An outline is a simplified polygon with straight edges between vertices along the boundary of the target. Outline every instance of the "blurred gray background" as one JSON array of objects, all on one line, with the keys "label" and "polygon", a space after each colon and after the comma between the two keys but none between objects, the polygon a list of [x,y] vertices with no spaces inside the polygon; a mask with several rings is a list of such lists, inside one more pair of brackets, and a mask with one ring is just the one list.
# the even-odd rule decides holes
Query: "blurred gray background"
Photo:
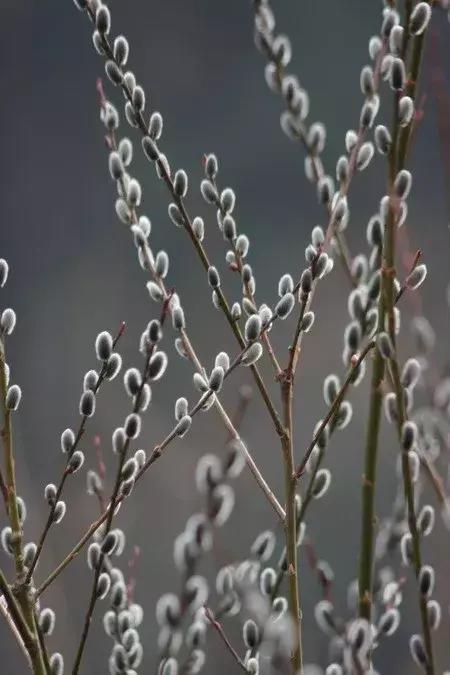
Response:
[{"label": "blurred gray background", "polygon": [[[25,531],[26,541],[38,538],[47,510],[42,496],[45,483],[58,479],[64,462],[58,446],[61,430],[78,422],[78,403],[84,371],[96,365],[93,344],[99,330],[115,331],[122,320],[128,325],[119,347],[126,366],[141,364],[136,346],[142,329],[158,310],[150,301],[129,234],[114,213],[115,190],[108,173],[95,83],[104,65],[92,48],[90,23],[68,0],[2,0],[0,14],[1,127],[2,131],[0,255],[11,263],[10,280],[1,295],[1,306],[13,306],[19,321],[8,350],[13,380],[23,387],[23,404],[14,424],[19,488],[30,509]],[[203,153],[213,151],[220,157],[220,184],[236,188],[238,226],[252,239],[251,262],[256,276],[258,299],[274,302],[278,278],[287,270],[296,277],[304,264],[303,252],[313,226],[323,222],[324,214],[304,176],[302,148],[283,137],[279,126],[280,101],[267,90],[263,74],[264,60],[254,47],[251,2],[208,2],[204,0],[111,0],[113,34],[124,33],[131,42],[130,66],[146,89],[149,108],[162,111],[165,123],[163,146],[174,168],[183,167],[190,176],[189,212],[206,217],[206,247],[221,270],[228,296],[238,300],[238,284],[224,269],[224,246],[212,212],[199,197]],[[292,67],[311,96],[311,121],[322,120],[329,129],[324,159],[330,172],[343,148],[344,131],[357,124],[360,108],[359,71],[368,60],[367,39],[379,29],[380,0],[273,1],[280,31],[288,33],[294,45]],[[154,672],[157,634],[153,607],[161,592],[180,587],[172,559],[173,538],[183,529],[187,516],[202,505],[193,481],[195,463],[204,452],[222,452],[225,434],[213,413],[197,417],[190,434],[153,467],[121,512],[118,521],[127,531],[123,567],[137,543],[142,550],[136,570],[136,596],[146,609],[142,635],[146,656],[142,672]],[[448,95],[450,27],[443,14],[436,14],[424,64],[425,113],[413,150],[414,187],[406,233],[413,249],[421,247],[430,275],[421,298],[439,337],[436,362],[442,365],[448,356],[448,316],[446,298],[449,252],[449,218],[444,136],[440,135],[437,99]],[[334,593],[339,607],[345,613],[346,586],[356,575],[359,538],[360,483],[367,402],[365,386],[352,394],[356,414],[350,427],[333,438],[327,462],[334,475],[329,495],[312,508],[308,528],[320,556],[330,562],[338,579]],[[167,217],[168,194],[135,144],[134,172],[144,185],[143,210],[152,219],[154,249],[165,247],[171,257],[170,281],[182,295],[191,334],[206,365],[218,351],[237,352],[222,315],[211,308],[210,291],[188,239]],[[300,458],[324,409],[321,393],[324,376],[331,371],[342,372],[342,335],[346,320],[346,279],[338,264],[333,275],[321,284],[315,303],[317,319],[313,334],[305,340],[295,402],[296,450]],[[49,649],[61,649],[70,668],[90,593],[91,576],[83,553],[46,593],[43,602],[57,610],[57,624]],[[236,483],[237,508],[219,536],[220,564],[245,556],[257,532],[273,525],[273,517],[247,473]],[[172,426],[174,398],[184,394],[194,400],[190,365],[176,356],[169,328],[164,341],[170,360],[168,375],[154,389],[154,399],[146,418],[140,446],[150,449]],[[85,473],[68,482],[68,513],[63,523],[52,531],[36,575],[40,583],[97,514],[97,503],[85,494]],[[100,436],[110,481],[114,468],[110,450],[111,431],[122,422],[129,405],[119,379],[101,390],[97,412],[84,438],[85,468],[95,466],[94,435]],[[369,170],[354,179],[350,200],[352,215],[348,236],[352,252],[365,248],[365,227],[385,189],[385,164],[378,156]],[[277,493],[282,495],[282,470],[277,440],[257,396],[242,427],[245,439]],[[408,655],[407,639],[419,627],[415,596],[405,604],[400,634],[378,651],[378,668],[384,674],[415,672]],[[448,534],[440,530],[425,544],[426,558],[436,564],[445,619],[436,640],[441,666],[450,667],[448,643]],[[302,582],[306,660],[326,664],[326,640],[313,623],[312,610],[321,593],[303,558]],[[395,491],[395,441],[389,428],[382,437],[378,516],[386,515]],[[106,672],[111,643],[100,626],[104,607],[99,602],[88,643],[82,673]],[[7,672],[24,672],[23,662],[4,625],[0,622],[0,655]],[[205,673],[229,673],[236,667],[213,636]],[[226,386],[222,399],[232,411],[236,405],[238,384],[251,382],[247,371]],[[290,322],[271,332],[277,348],[284,350],[294,325]],[[402,356],[408,354],[408,306],[405,302]],[[379,120],[390,122],[391,106],[384,101]],[[121,106],[122,95],[106,86],[107,94]],[[241,645],[238,629],[229,628],[236,645]],[[124,122],[122,133],[138,139]],[[262,367],[269,383],[272,375],[266,364]],[[11,571],[4,557],[1,565]]]}]

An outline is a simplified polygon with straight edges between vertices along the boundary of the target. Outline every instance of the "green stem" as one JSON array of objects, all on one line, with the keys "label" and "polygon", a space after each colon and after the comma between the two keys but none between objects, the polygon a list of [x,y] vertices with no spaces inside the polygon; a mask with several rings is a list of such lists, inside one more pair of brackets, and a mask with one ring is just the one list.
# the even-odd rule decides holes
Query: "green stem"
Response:
[{"label": "green stem", "polygon": [[384,362],[377,350],[374,359],[372,374],[369,414],[366,437],[365,467],[362,482],[362,514],[361,537],[359,567],[359,616],[370,621],[371,617],[372,597],[372,578],[375,519],[374,506],[378,441],[381,415],[382,397],[381,385],[384,373]]},{"label": "green stem", "polygon": [[292,656],[292,662],[295,673],[302,672],[303,665],[302,654],[301,620],[298,575],[297,552],[296,484],[294,476],[295,468],[293,450],[293,422],[292,417],[293,383],[289,373],[282,385],[283,416],[285,427],[285,434],[282,440],[285,470],[285,488],[286,508],[285,531],[287,561],[288,595],[289,608],[294,628],[294,646]]},{"label": "green stem", "polygon": [[4,450],[6,471],[6,486],[8,497],[8,511],[12,532],[12,546],[17,578],[17,589],[15,594],[24,618],[33,639],[32,648],[29,652],[34,672],[37,675],[45,675],[46,672],[38,639],[35,624],[29,586],[24,583],[24,575],[25,571],[22,542],[22,529],[19,516],[13,447],[11,410],[6,407],[6,397],[8,385],[6,370],[5,348],[4,343],[0,339],[0,379],[1,397],[3,412],[3,420],[2,437]]}]

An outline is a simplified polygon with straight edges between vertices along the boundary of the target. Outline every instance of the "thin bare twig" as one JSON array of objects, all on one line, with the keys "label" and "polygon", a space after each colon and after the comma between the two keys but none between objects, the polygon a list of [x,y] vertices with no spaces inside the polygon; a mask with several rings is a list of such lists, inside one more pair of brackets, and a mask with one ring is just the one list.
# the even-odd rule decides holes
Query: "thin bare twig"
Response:
[{"label": "thin bare twig", "polygon": [[232,645],[230,641],[226,635],[221,624],[215,617],[212,611],[209,607],[205,606],[204,608],[206,616],[211,625],[217,633],[224,644],[229,653],[230,653],[237,664],[244,672],[247,672],[247,668]]}]

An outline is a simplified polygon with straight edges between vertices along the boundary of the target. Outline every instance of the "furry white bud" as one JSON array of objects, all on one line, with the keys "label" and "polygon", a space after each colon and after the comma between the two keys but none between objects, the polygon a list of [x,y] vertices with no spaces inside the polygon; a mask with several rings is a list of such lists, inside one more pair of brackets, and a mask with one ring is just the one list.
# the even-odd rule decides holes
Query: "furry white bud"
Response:
[{"label": "furry white bud", "polygon": [[7,410],[14,411],[18,409],[21,399],[22,395],[21,388],[15,384],[10,386],[7,390],[5,400],[5,406]]},{"label": "furry white bud", "polygon": [[359,149],[357,154],[356,165],[358,170],[363,171],[369,164],[372,159],[374,152],[374,146],[370,141],[366,141],[368,142],[363,143]]},{"label": "furry white bud", "polygon": [[419,2],[414,8],[411,14],[409,28],[411,34],[416,36],[422,34],[426,29],[429,23],[431,16],[431,5],[427,2]]}]

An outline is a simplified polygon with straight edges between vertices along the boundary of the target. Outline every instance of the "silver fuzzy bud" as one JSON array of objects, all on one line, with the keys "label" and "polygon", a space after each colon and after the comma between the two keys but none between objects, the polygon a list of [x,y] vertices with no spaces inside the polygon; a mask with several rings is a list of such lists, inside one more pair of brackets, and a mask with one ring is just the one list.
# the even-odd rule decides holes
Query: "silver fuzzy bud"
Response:
[{"label": "silver fuzzy bud", "polygon": [[209,380],[209,387],[213,392],[217,393],[221,390],[224,378],[224,369],[220,366],[216,366],[212,371]]},{"label": "silver fuzzy bud", "polygon": [[315,319],[315,315],[313,311],[309,311],[305,313],[301,323],[301,329],[304,333],[308,333],[311,329],[314,323]]},{"label": "silver fuzzy bud", "polygon": [[327,469],[320,469],[317,473],[315,477],[313,486],[312,491],[312,496],[316,499],[321,498],[327,491],[330,485],[331,481],[331,472]]},{"label": "silver fuzzy bud", "polygon": [[122,364],[122,358],[120,354],[114,351],[109,358],[106,364],[105,371],[105,378],[110,381],[114,379],[120,371]]},{"label": "silver fuzzy bud", "polygon": [[210,266],[208,269],[208,281],[210,286],[215,289],[220,287],[220,278],[219,274],[217,270],[214,266]]},{"label": "silver fuzzy bud", "polygon": [[90,390],[86,390],[88,391],[84,391],[80,399],[79,409],[82,416],[86,417],[90,417],[94,414],[96,401],[95,394]]},{"label": "silver fuzzy bud", "polygon": [[433,507],[429,505],[425,505],[420,512],[417,521],[417,525],[420,532],[423,536],[428,536],[432,531],[434,526],[435,520],[435,513]]},{"label": "silver fuzzy bud", "polygon": [[[440,604],[435,600],[429,600],[427,603],[427,608],[428,620],[431,630],[437,630],[440,624],[441,620],[442,613]],[[448,675],[448,672],[443,674]]]},{"label": "silver fuzzy bud", "polygon": [[261,319],[258,314],[254,314],[249,317],[245,325],[245,337],[248,343],[257,339],[261,332],[262,324]]},{"label": "silver fuzzy bud", "polygon": [[419,2],[414,8],[411,14],[409,28],[411,34],[416,36],[422,34],[426,29],[429,23],[431,16],[431,5],[427,2]]},{"label": "silver fuzzy bud", "polygon": [[218,171],[218,161],[216,155],[212,154],[207,155],[205,161],[205,174],[208,179],[212,181],[216,178]]},{"label": "silver fuzzy bud", "polygon": [[398,117],[399,123],[401,127],[405,127],[409,125],[413,119],[414,111],[414,103],[412,99],[408,96],[402,96],[399,102],[398,113]]},{"label": "silver fuzzy bud", "polygon": [[124,166],[129,166],[132,160],[133,154],[133,146],[131,142],[128,138],[123,138],[119,143],[118,148],[118,152]]},{"label": "silver fuzzy bud", "polygon": [[176,432],[177,436],[181,438],[186,434],[190,427],[192,422],[192,418],[188,415],[184,415],[179,421],[175,429],[175,434]]},{"label": "silver fuzzy bud", "polygon": [[141,427],[141,419],[139,415],[135,413],[131,413],[131,414],[127,416],[124,426],[125,435],[130,439],[134,439],[138,437],[140,433]]},{"label": "silver fuzzy bud", "polygon": [[53,610],[49,608],[45,608],[40,612],[38,620],[39,626],[41,630],[44,635],[51,635],[54,629],[55,623],[55,614]]},{"label": "silver fuzzy bud", "polygon": [[188,180],[187,175],[185,171],[180,169],[175,174],[173,184],[175,194],[182,199],[186,196],[188,188]]},{"label": "silver fuzzy bud", "polygon": [[114,57],[117,62],[121,67],[125,66],[128,59],[129,51],[129,44],[126,38],[122,35],[115,38],[114,42],[113,51]]},{"label": "silver fuzzy bud", "polygon": [[192,223],[192,228],[194,233],[196,237],[199,241],[202,241],[204,237],[204,222],[202,218],[200,217],[195,217]]},{"label": "silver fuzzy bud", "polygon": [[139,126],[138,121],[137,114],[131,102],[127,101],[125,105],[125,116],[128,123],[132,128],[136,128]]},{"label": "silver fuzzy bud", "polygon": [[2,258],[0,258],[0,288],[4,287],[7,281],[9,273],[9,266],[6,260]]},{"label": "silver fuzzy bud", "polygon": [[182,227],[184,224],[184,218],[178,206],[174,203],[170,203],[168,209],[169,216],[174,224],[178,227]]},{"label": "silver fuzzy bud", "polygon": [[83,466],[85,457],[83,452],[77,449],[72,455],[69,460],[67,466],[68,470],[73,474],[77,472]]},{"label": "silver fuzzy bud", "polygon": [[395,25],[391,31],[389,38],[389,46],[391,53],[395,56],[400,56],[402,48],[403,42],[404,30],[401,25]]},{"label": "silver fuzzy bud", "polygon": [[186,398],[179,398],[176,400],[175,407],[175,419],[178,421],[188,413],[188,402]]},{"label": "silver fuzzy bud", "polygon": [[406,279],[406,284],[410,290],[415,290],[421,286],[425,279],[427,275],[427,268],[425,264],[420,264],[415,267],[414,270],[410,273]]},{"label": "silver fuzzy bud", "polygon": [[393,90],[400,91],[404,89],[406,77],[405,65],[403,59],[396,57],[392,60],[392,64],[390,72],[390,85]]},{"label": "silver fuzzy bud", "polygon": [[383,635],[390,636],[396,631],[400,623],[400,614],[397,608],[392,607],[382,614],[378,622],[377,629],[378,633]]},{"label": "silver fuzzy bud", "polygon": [[391,135],[389,131],[386,126],[382,125],[378,125],[375,129],[374,136],[375,143],[377,151],[381,154],[386,155],[389,151],[391,146],[392,140]]},{"label": "silver fuzzy bud", "polygon": [[356,132],[351,129],[346,132],[345,139],[345,145],[347,153],[350,155],[354,149],[358,141],[358,136]]},{"label": "silver fuzzy bud", "polygon": [[434,569],[429,565],[425,565],[420,568],[418,579],[419,587],[421,593],[424,597],[429,598],[432,594],[434,589],[435,577]]},{"label": "silver fuzzy bud", "polygon": [[165,278],[167,275],[169,267],[169,257],[165,251],[159,251],[155,258],[155,262],[154,266],[156,275],[161,278]]},{"label": "silver fuzzy bud", "polygon": [[241,308],[238,302],[234,302],[231,308],[231,314],[232,318],[234,321],[238,321],[241,317],[242,313]]},{"label": "silver fuzzy bud", "polygon": [[362,93],[366,96],[372,96],[375,91],[374,80],[374,76],[372,67],[367,65],[362,68],[360,76],[360,85]]},{"label": "silver fuzzy bud", "polygon": [[225,188],[222,192],[220,196],[220,200],[221,208],[227,213],[231,213],[234,209],[236,198],[234,191],[230,188]]},{"label": "silver fuzzy bud", "polygon": [[113,346],[113,339],[109,332],[103,330],[97,337],[95,343],[95,348],[97,359],[104,362],[108,360],[112,352]]},{"label": "silver fuzzy bud", "polygon": [[162,291],[158,284],[152,281],[151,281],[147,283],[147,288],[151,298],[153,300],[156,302],[161,302],[164,298],[163,292]]},{"label": "silver fuzzy bud", "polygon": [[114,151],[109,154],[109,169],[112,179],[117,181],[122,177],[124,173],[124,169],[122,161],[118,152]]},{"label": "silver fuzzy bud", "polygon": [[142,112],[145,107],[145,93],[143,89],[139,84],[133,88],[132,95],[132,103],[134,108],[136,112]]},{"label": "silver fuzzy bud", "polygon": [[235,240],[236,234],[236,224],[234,219],[230,214],[226,214],[223,219],[223,223],[222,227],[224,239],[231,241]]},{"label": "silver fuzzy bud", "polygon": [[294,283],[291,274],[284,274],[280,279],[278,286],[278,293],[281,298],[287,293],[292,293],[294,287]]},{"label": "silver fuzzy bud", "polygon": [[9,387],[6,393],[5,402],[6,409],[12,411],[16,411],[18,408],[21,400],[22,394],[21,389],[18,385],[14,384]]},{"label": "silver fuzzy bud", "polygon": [[158,148],[155,141],[149,136],[144,136],[142,139],[142,146],[144,153],[148,159],[155,162],[159,159],[160,155]]},{"label": "silver fuzzy bud", "polygon": [[236,251],[239,255],[240,257],[244,258],[247,256],[249,248],[249,240],[247,236],[243,234],[242,234],[237,237],[236,244]]},{"label": "silver fuzzy bud", "polygon": [[96,27],[100,34],[105,35],[109,33],[111,25],[111,18],[109,9],[106,5],[102,4],[96,11],[95,20]]},{"label": "silver fuzzy bud", "polygon": [[409,644],[411,655],[416,664],[423,668],[427,666],[428,661],[422,637],[416,634],[410,638]]},{"label": "silver fuzzy bud", "polygon": [[108,60],[105,64],[105,71],[107,76],[112,83],[116,85],[120,85],[123,80],[123,74],[121,70],[117,64],[112,60]]},{"label": "silver fuzzy bud", "polygon": [[148,132],[151,139],[155,141],[159,139],[161,136],[163,128],[163,120],[162,115],[156,111],[152,113],[149,121]]},{"label": "silver fuzzy bud", "polygon": [[412,176],[410,172],[405,169],[401,169],[398,173],[395,179],[394,184],[394,190],[397,197],[402,200],[407,198],[411,189],[412,183]]},{"label": "silver fuzzy bud", "polygon": [[59,524],[62,520],[63,519],[66,512],[66,505],[64,501],[60,500],[56,504],[53,515],[53,522],[57,524]]},{"label": "silver fuzzy bud", "polygon": [[394,355],[394,348],[390,336],[384,332],[380,332],[377,337],[376,341],[378,350],[384,359],[392,359]]},{"label": "silver fuzzy bud", "polygon": [[185,328],[185,319],[184,312],[181,306],[175,307],[172,313],[172,322],[175,329],[180,331]]},{"label": "silver fuzzy bud", "polygon": [[366,141],[368,142],[363,143],[359,149],[357,155],[356,163],[357,169],[361,171],[365,169],[369,164],[373,156],[374,152],[374,146],[370,141]]},{"label": "silver fuzzy bud", "polygon": [[166,353],[162,351],[158,351],[151,357],[148,368],[148,376],[151,380],[155,381],[160,379],[164,374],[168,363],[168,359]]},{"label": "silver fuzzy bud", "polygon": [[8,336],[12,334],[14,330],[16,323],[16,314],[14,310],[10,308],[6,308],[2,313],[0,319],[0,329],[3,334]]},{"label": "silver fuzzy bud", "polygon": [[289,315],[294,307],[295,303],[295,299],[293,293],[286,293],[278,302],[275,307],[275,314],[281,319],[286,319]]},{"label": "silver fuzzy bud", "polygon": [[97,583],[96,594],[99,599],[104,599],[108,593],[110,589],[111,585],[111,581],[110,577],[106,572],[102,572],[99,576]]},{"label": "silver fuzzy bud", "polygon": [[241,360],[241,363],[246,366],[250,366],[257,362],[262,355],[263,351],[262,345],[258,342],[254,342],[246,351]]},{"label": "silver fuzzy bud", "polygon": [[218,200],[218,196],[217,191],[213,184],[209,180],[203,179],[200,186],[202,196],[207,203],[216,203]]},{"label": "silver fuzzy bud", "polygon": [[382,48],[382,42],[379,36],[377,34],[376,36],[372,36],[369,41],[369,50],[368,48],[370,59],[375,60],[379,53]]},{"label": "silver fuzzy bud", "polygon": [[317,189],[318,199],[320,203],[325,204],[329,204],[334,194],[334,183],[331,177],[325,175],[320,178],[317,184]]}]

